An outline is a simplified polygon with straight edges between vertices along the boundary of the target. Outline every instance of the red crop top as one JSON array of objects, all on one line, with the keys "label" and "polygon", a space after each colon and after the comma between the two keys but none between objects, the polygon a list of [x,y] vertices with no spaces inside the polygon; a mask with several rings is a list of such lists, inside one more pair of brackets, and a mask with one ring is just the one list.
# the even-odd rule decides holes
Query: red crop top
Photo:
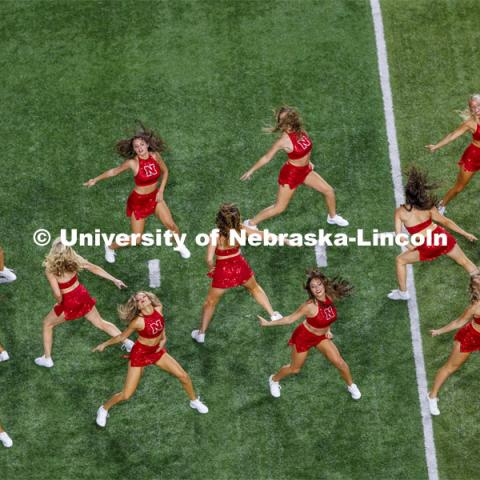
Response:
[{"label": "red crop top", "polygon": [[150,339],[159,337],[164,329],[164,321],[163,316],[155,310],[152,314],[143,316],[145,325],[141,331],[137,331],[139,335],[145,338],[149,338]]},{"label": "red crop top", "polygon": [[415,234],[423,230],[429,226],[433,223],[431,219],[431,218],[419,224],[412,226],[409,227],[405,225],[405,227],[410,235]]},{"label": "red crop top", "polygon": [[293,151],[287,154],[289,159],[294,159],[292,160],[300,159],[306,156],[312,149],[312,143],[310,139],[305,132],[302,132],[303,136],[300,138],[298,138],[298,134],[295,132],[287,133],[293,145]]},{"label": "red crop top", "polygon": [[76,281],[77,283],[78,277],[76,273],[71,279],[65,282],[58,282],[58,285],[60,289],[66,289],[70,287],[75,284]]},{"label": "red crop top", "polygon": [[480,317],[478,317],[474,316],[473,319],[474,322],[478,325],[480,325]]},{"label": "red crop top", "polygon": [[306,320],[309,325],[315,328],[325,328],[332,324],[337,319],[336,310],[335,306],[328,297],[325,302],[317,302],[318,312],[315,317],[306,317]]},{"label": "red crop top", "polygon": [[476,131],[472,134],[472,138],[477,141],[480,141],[480,124],[477,124],[477,126]]},{"label": "red crop top", "polygon": [[228,249],[219,249],[218,246],[215,250],[215,255],[218,257],[223,257],[231,255],[233,255],[239,252],[240,248],[240,246],[238,246]]},{"label": "red crop top", "polygon": [[159,178],[161,174],[160,166],[153,156],[149,155],[148,159],[142,159],[138,157],[139,163],[139,167],[137,175],[135,175],[134,179],[136,186],[147,186],[156,183]]}]

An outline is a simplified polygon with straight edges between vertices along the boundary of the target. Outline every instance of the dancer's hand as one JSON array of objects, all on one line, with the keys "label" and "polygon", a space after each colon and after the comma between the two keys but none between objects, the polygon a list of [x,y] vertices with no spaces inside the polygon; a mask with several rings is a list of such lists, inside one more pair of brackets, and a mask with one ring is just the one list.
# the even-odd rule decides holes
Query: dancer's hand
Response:
[{"label": "dancer's hand", "polygon": [[94,179],[89,179],[87,182],[83,183],[83,187],[84,186],[89,188],[95,185],[96,184],[96,180]]},{"label": "dancer's hand", "polygon": [[96,347],[92,349],[92,352],[102,352],[104,351],[106,347],[105,347],[104,343],[102,343],[96,346]]},{"label": "dancer's hand", "polygon": [[163,195],[163,191],[159,190],[156,196],[156,202],[159,203],[164,201]]},{"label": "dancer's hand", "polygon": [[430,145],[426,145],[425,148],[429,150],[432,154],[433,153],[439,148],[437,146],[433,144],[428,144]]},{"label": "dancer's hand", "polygon": [[430,332],[432,337],[433,337],[441,335],[440,331],[438,330],[440,329],[434,329],[430,330]]},{"label": "dancer's hand", "polygon": [[120,280],[115,278],[113,281],[113,282],[117,288],[121,289],[123,288],[127,288],[127,286],[124,282]]},{"label": "dancer's hand", "polygon": [[246,173],[241,176],[240,180],[244,181],[249,180],[252,178],[250,177],[254,174],[249,169]]},{"label": "dancer's hand", "polygon": [[257,317],[259,320],[260,326],[265,327],[265,326],[269,326],[271,322],[267,320],[259,315],[257,315]]},{"label": "dancer's hand", "polygon": [[333,333],[329,331],[329,333],[328,331],[325,335],[325,337],[328,339],[332,339],[334,337]]},{"label": "dancer's hand", "polygon": [[466,238],[471,242],[476,241],[479,239],[472,234],[467,232],[467,235],[466,233],[465,238]]}]

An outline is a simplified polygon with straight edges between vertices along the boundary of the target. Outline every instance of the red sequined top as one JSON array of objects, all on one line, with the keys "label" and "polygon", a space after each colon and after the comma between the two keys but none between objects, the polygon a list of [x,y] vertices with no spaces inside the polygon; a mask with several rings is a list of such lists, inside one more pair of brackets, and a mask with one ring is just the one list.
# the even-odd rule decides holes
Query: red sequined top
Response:
[{"label": "red sequined top", "polygon": [[145,338],[149,338],[150,339],[159,337],[164,329],[164,320],[162,315],[155,310],[152,314],[143,316],[145,325],[141,331],[137,331],[139,335]]},{"label": "red sequined top", "polygon": [[336,313],[336,309],[332,301],[327,297],[325,302],[317,302],[318,312],[314,317],[306,317],[306,320],[309,325],[315,328],[325,328],[332,324],[332,323],[336,321],[337,317]]},{"label": "red sequined top", "polygon": [[301,139],[296,132],[287,133],[293,145],[293,151],[287,154],[289,159],[297,160],[302,158],[306,156],[312,149],[312,143],[310,139],[306,133],[302,132]]},{"label": "red sequined top", "polygon": [[472,138],[477,141],[480,141],[480,124],[477,124],[477,126],[476,131],[472,134]]},{"label": "red sequined top", "polygon": [[137,175],[135,175],[134,179],[136,186],[147,186],[156,183],[159,178],[161,174],[160,166],[153,156],[149,155],[147,159],[138,158],[139,162],[139,167]]},{"label": "red sequined top", "polygon": [[58,282],[58,285],[60,289],[66,289],[70,287],[75,284],[76,281],[77,283],[78,277],[76,273],[71,279],[65,282]]},{"label": "red sequined top", "polygon": [[429,219],[419,224],[412,226],[409,227],[405,225],[406,230],[407,228],[408,233],[412,235],[413,234],[417,233],[423,230],[429,226],[433,223],[431,219]]}]

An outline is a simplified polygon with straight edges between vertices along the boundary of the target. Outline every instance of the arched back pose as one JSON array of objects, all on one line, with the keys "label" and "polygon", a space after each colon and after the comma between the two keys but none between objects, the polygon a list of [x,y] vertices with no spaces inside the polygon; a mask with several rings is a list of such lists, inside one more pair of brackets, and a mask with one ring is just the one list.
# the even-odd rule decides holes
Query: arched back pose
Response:
[{"label": "arched back pose", "polygon": [[443,384],[448,378],[452,374],[461,367],[463,363],[467,360],[472,352],[476,351],[480,351],[480,275],[476,275],[470,278],[470,296],[471,304],[463,313],[459,318],[438,329],[431,330],[432,336],[437,336],[451,331],[456,329],[460,329],[456,334],[454,338],[453,348],[449,358],[445,364],[439,369],[436,375],[433,386],[428,396],[430,411],[432,415],[439,415],[438,402],[438,393]]},{"label": "arched back pose", "polygon": [[0,246],[0,284],[9,283],[15,281],[17,277],[13,271],[5,266],[4,253],[3,249]]},{"label": "arched back pose", "polygon": [[106,347],[124,341],[135,331],[139,335],[131,352],[124,388],[99,407],[97,413],[96,424],[105,428],[109,410],[118,403],[127,400],[134,394],[140,381],[145,366],[155,365],[178,379],[182,384],[190,400],[190,407],[201,413],[208,413],[208,409],[196,395],[190,377],[176,360],[168,354],[165,348],[166,340],[164,319],[162,313],[162,305],[157,297],[152,292],[138,292],[129,299],[127,303],[119,307],[119,314],[121,319],[130,323],[125,331],[119,335],[95,347],[93,351],[103,352]]},{"label": "arched back pose", "polygon": [[[273,320],[277,320],[283,317],[278,312],[274,312],[267,296],[262,287],[257,283],[253,271],[246,260],[241,254],[239,245],[230,245],[229,240],[231,230],[240,233],[243,229],[247,237],[255,233],[263,238],[263,233],[242,225],[240,211],[234,204],[222,204],[215,220],[219,233],[216,243],[211,239],[207,249],[206,261],[210,271],[208,276],[213,279],[203,306],[200,328],[191,332],[192,338],[199,343],[204,343],[205,335],[218,303],[227,290],[241,285],[246,288],[260,306],[264,308]],[[214,265],[214,255],[216,260]]]},{"label": "arched back pose", "polygon": [[[165,143],[154,132],[146,129],[142,126],[140,131],[130,138],[117,141],[117,152],[126,160],[119,166],[111,169],[84,183],[84,186],[91,187],[101,180],[116,176],[128,170],[133,171],[135,184],[134,189],[128,198],[126,212],[128,217],[131,217],[131,225],[132,233],[137,235],[136,245],[140,244],[145,227],[145,221],[147,217],[153,214],[160,220],[167,229],[179,236],[180,232],[163,197],[168,178],[168,169],[160,154],[164,149]],[[119,244],[114,243],[109,246],[105,244],[105,260],[110,263],[115,263],[116,249],[120,248]],[[190,258],[190,253],[187,247],[181,242],[177,242],[177,249],[183,258]],[[159,186],[158,183],[160,177],[162,177]]]},{"label": "arched back pose", "polygon": [[10,357],[8,353],[0,343],[0,362],[6,361],[10,359]]},{"label": "arched back pose", "polygon": [[279,187],[275,204],[263,210],[250,220],[246,220],[246,226],[254,227],[264,220],[281,214],[287,207],[294,194],[297,187],[303,183],[307,186],[316,190],[324,195],[328,210],[327,223],[344,227],[348,226],[349,222],[336,213],[336,201],[334,189],[317,173],[313,171],[313,165],[310,161],[312,142],[308,135],[304,130],[303,123],[297,111],[293,107],[281,106],[276,113],[276,126],[266,131],[275,132],[281,132],[280,136],[275,142],[268,152],[259,159],[240,179],[245,180],[250,179],[253,173],[271,161],[277,152],[281,150],[287,153],[288,159],[281,169],[278,179]]},{"label": "arched back pose", "polygon": [[[122,281],[112,276],[100,267],[89,262],[76,253],[72,248],[63,244],[60,239],[56,239],[53,243],[52,247],[43,264],[45,268],[45,273],[57,303],[43,320],[43,335],[44,355],[35,359],[35,363],[39,366],[50,368],[54,365],[51,355],[53,340],[53,329],[62,323],[84,317],[99,329],[112,336],[120,335],[120,331],[115,325],[103,319],[95,306],[96,300],[92,298],[87,290],[78,280],[78,273],[82,270],[87,270],[112,282],[120,289],[126,286]],[[133,346],[133,342],[126,338],[123,345],[128,352]]]},{"label": "arched back pose", "polygon": [[13,446],[13,442],[9,435],[4,430],[2,426],[0,424],[0,441],[3,445],[4,447],[9,448]]},{"label": "arched back pose", "polygon": [[458,164],[460,169],[455,184],[445,195],[439,206],[439,210],[443,214],[448,203],[459,193],[466,187],[476,172],[480,170],[480,94],[473,94],[469,100],[469,107],[461,113],[462,118],[465,120],[457,129],[450,133],[436,144],[431,144],[426,146],[432,153],[450,143],[464,134],[470,132],[472,133],[472,141],[463,154]]},{"label": "arched back pose", "polygon": [[353,382],[349,367],[340,354],[332,340],[333,336],[330,329],[330,325],[337,320],[337,315],[333,300],[342,298],[351,294],[353,288],[347,281],[337,278],[329,279],[317,269],[311,269],[308,274],[305,288],[310,298],[292,314],[285,317],[281,320],[274,322],[268,321],[258,315],[261,326],[266,327],[292,324],[303,317],[307,317],[294,331],[288,343],[291,347],[291,362],[284,366],[275,374],[269,377],[270,394],[275,397],[280,397],[280,381],[287,376],[299,373],[306,360],[309,350],[314,347],[324,355],[339,371],[347,386],[349,392],[354,400],[361,399],[361,394],[358,388]]},{"label": "arched back pose", "polygon": [[399,289],[392,290],[387,297],[393,300],[407,300],[411,297],[407,290],[406,281],[406,265],[421,261],[430,261],[442,255],[447,255],[459,264],[470,274],[475,274],[479,271],[475,264],[468,259],[457,243],[454,237],[440,226],[436,225],[439,223],[452,230],[462,235],[470,241],[478,240],[475,236],[465,231],[454,222],[440,214],[435,206],[436,200],[429,191],[437,187],[428,182],[426,174],[412,166],[408,172],[408,180],[405,188],[406,202],[395,210],[395,229],[396,235],[400,235],[403,224],[410,235],[417,234],[424,237],[424,243],[416,248],[410,245],[406,251],[396,257],[396,270]]}]

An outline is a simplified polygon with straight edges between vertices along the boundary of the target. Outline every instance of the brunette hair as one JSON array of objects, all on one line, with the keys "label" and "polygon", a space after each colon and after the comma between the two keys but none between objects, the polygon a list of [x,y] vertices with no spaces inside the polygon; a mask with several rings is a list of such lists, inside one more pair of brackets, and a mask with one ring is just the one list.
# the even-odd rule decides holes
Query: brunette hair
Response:
[{"label": "brunette hair", "polygon": [[46,256],[42,264],[48,272],[60,277],[66,272],[78,272],[83,269],[83,264],[87,261],[75,252],[74,249],[63,244],[60,238],[55,239],[49,252]]},{"label": "brunette hair", "polygon": [[412,207],[414,207],[420,210],[429,210],[439,203],[437,197],[431,194],[430,191],[436,189],[438,185],[435,183],[429,183],[426,173],[421,171],[417,167],[413,166],[406,171],[408,177],[405,189],[406,204]]},{"label": "brunette hair", "polygon": [[337,276],[330,279],[317,268],[307,270],[307,279],[304,287],[308,294],[310,299],[311,300],[317,300],[311,290],[310,285],[313,279],[317,279],[321,281],[325,289],[326,295],[333,300],[340,299],[349,296],[353,293],[354,289],[350,282]]},{"label": "brunette hair", "polygon": [[299,112],[293,107],[287,106],[280,106],[277,110],[274,110],[274,114],[276,123],[274,127],[269,127],[262,129],[267,133],[272,133],[280,131],[284,131],[288,129],[298,134],[302,133],[304,128],[303,121],[300,116]]},{"label": "brunette hair", "polygon": [[158,135],[152,130],[146,128],[141,121],[139,122],[139,127],[132,137],[117,141],[116,146],[117,153],[118,153],[124,158],[131,158],[136,155],[133,146],[134,140],[139,138],[143,140],[147,143],[148,149],[151,152],[156,152],[160,153],[166,149],[166,145],[159,135]]},{"label": "brunette hair", "polygon": [[136,298],[135,297],[139,294],[144,294],[149,298],[151,302],[154,307],[161,306],[161,302],[156,295],[150,292],[144,291],[139,291],[132,295],[125,304],[118,305],[117,310],[119,317],[123,322],[129,323],[135,318],[139,316],[141,311],[138,307]]},{"label": "brunette hair", "polygon": [[469,289],[470,301],[472,304],[475,303],[480,302],[480,273],[476,273],[470,277]]},{"label": "brunette hair", "polygon": [[234,230],[240,233],[241,225],[241,216],[240,212],[238,208],[235,204],[231,203],[226,203],[221,205],[216,217],[215,223],[220,232],[220,235],[228,239],[229,238],[230,230]]},{"label": "brunette hair", "polygon": [[461,118],[466,121],[471,119],[475,120],[475,114],[473,114],[470,108],[470,102],[473,101],[480,103],[480,95],[479,93],[475,93],[470,96],[468,102],[468,107],[465,109],[461,111],[457,111]]}]

